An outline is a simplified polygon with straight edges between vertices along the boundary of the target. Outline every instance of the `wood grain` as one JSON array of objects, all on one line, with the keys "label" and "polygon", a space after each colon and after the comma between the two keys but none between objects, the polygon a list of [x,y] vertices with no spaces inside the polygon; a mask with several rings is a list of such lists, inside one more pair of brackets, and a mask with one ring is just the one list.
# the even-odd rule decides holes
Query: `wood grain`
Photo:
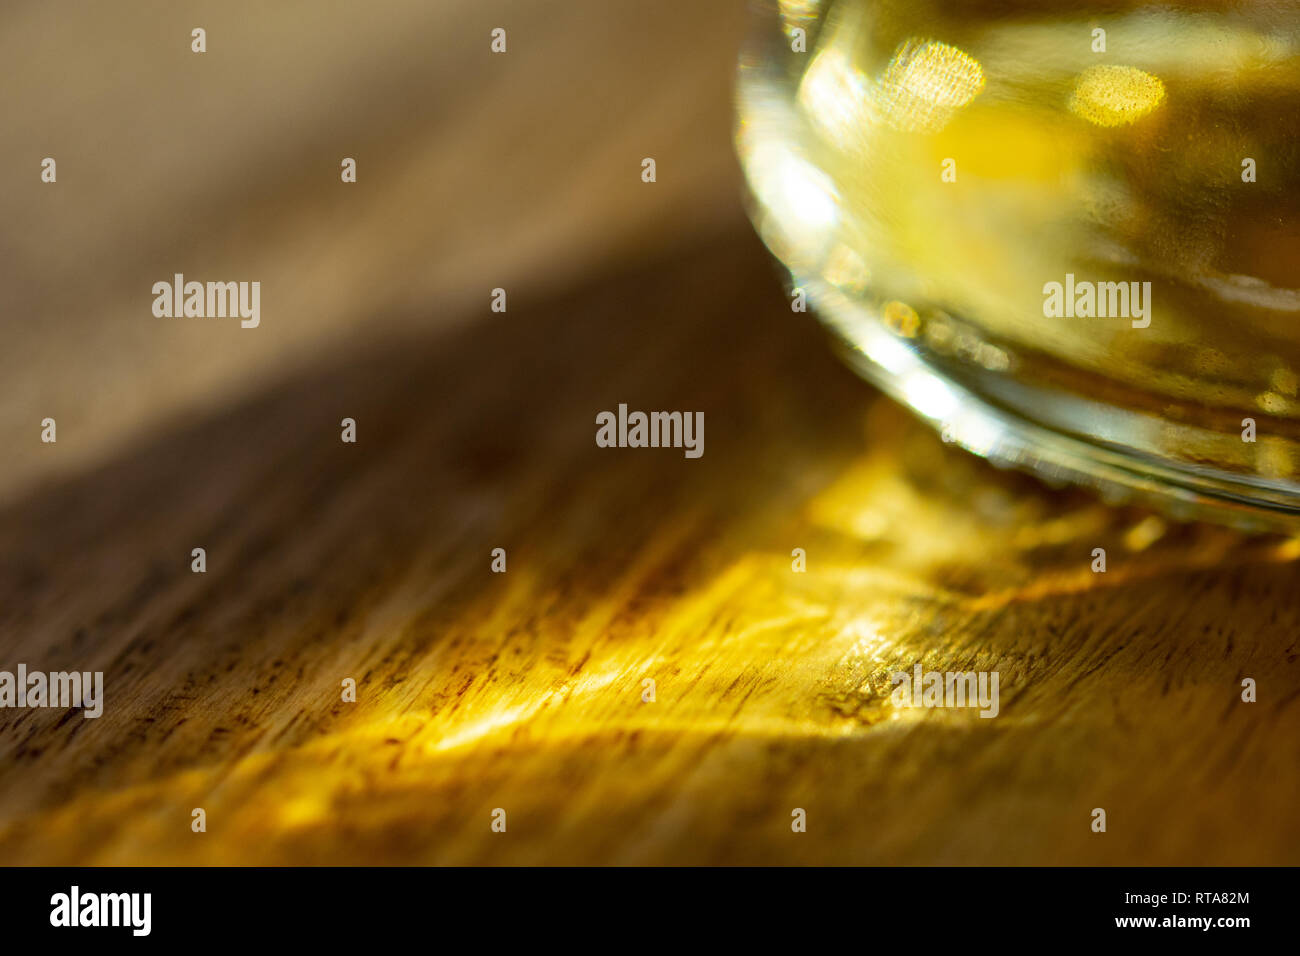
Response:
[{"label": "wood grain", "polygon": [[[1215,527],[1175,526],[997,472],[944,446],[836,365],[809,321],[792,320],[762,252],[740,224],[702,246],[489,324],[348,358],[31,497],[2,517],[4,659],[106,671],[106,716],[5,711],[1,857],[9,862],[1294,862],[1297,704],[1295,541],[1243,538]],[[999,670],[1002,714],[894,711],[881,701],[887,673],[921,660],[926,670]],[[706,455],[596,448],[593,413],[625,399],[634,406],[705,410]],[[359,421],[359,444],[340,444],[335,423],[346,412]],[[208,573],[188,572],[189,547],[208,548]],[[1260,703],[1238,701],[1241,676],[1259,681]],[[1093,545],[1109,549],[1107,574],[1088,570]],[[1107,807],[1110,832],[1091,834],[1089,812]],[[357,678],[359,703],[340,703],[340,680]],[[507,548],[508,573],[490,573],[489,551]],[[809,833],[790,832],[791,808],[808,810]],[[190,833],[189,811],[206,808],[209,832]],[[489,832],[493,808],[508,810],[507,834]],[[791,548],[807,549],[808,572],[791,571]],[[643,678],[657,681],[657,701],[641,702]]]},{"label": "wood grain", "polygon": [[[665,155],[704,157],[676,207],[641,207],[657,238],[643,249],[598,242],[560,279],[525,270],[507,315],[487,315],[484,271],[453,293],[366,299],[374,274],[360,267],[319,280],[350,291],[318,339],[303,311],[288,338],[232,338],[196,386],[149,390],[106,329],[77,342],[62,331],[42,394],[72,393],[100,342],[134,411],[87,417],[61,435],[56,454],[103,422],[95,447],[56,463],[38,461],[36,399],[9,413],[21,464],[0,511],[0,667],[104,670],[108,704],[99,720],[48,710],[0,710],[0,863],[438,863],[1243,864],[1300,862],[1300,824],[1294,812],[1300,737],[1300,541],[1169,522],[996,470],[949,447],[839,365],[812,317],[791,314],[773,266],[742,218],[724,128]],[[897,710],[887,705],[888,675],[920,661],[926,670],[999,670],[1002,713]],[[594,415],[619,404],[705,412],[705,454],[595,446]],[[672,47],[682,4],[648,20],[618,19],[653,73]],[[736,10],[697,17],[712,41],[695,46],[693,76],[724,75]],[[146,371],[181,347],[174,384],[203,345],[154,328],[134,361]],[[255,222],[275,208],[308,231],[317,202],[306,184],[293,200],[243,210]],[[83,322],[109,325],[132,307],[126,288]],[[542,250],[548,237],[544,202],[519,218]],[[114,253],[143,277],[158,257],[140,247]],[[685,120],[684,130],[725,109],[724,88]],[[378,189],[385,210],[412,196],[400,178]],[[262,349],[259,375],[239,378],[237,355]],[[558,7],[577,30],[596,4]],[[341,417],[358,420],[358,444],[339,442]],[[207,548],[207,574],[189,572],[190,548]],[[1240,702],[1241,678],[1258,681],[1259,703]],[[593,201],[604,218],[619,209],[615,190]],[[1107,573],[1090,572],[1092,548],[1108,549]],[[508,549],[507,573],[489,571],[494,547]],[[1107,809],[1108,832],[1090,832],[1092,808]],[[207,810],[207,833],[190,832],[192,808]],[[357,679],[358,702],[340,701],[343,678]],[[252,264],[291,252],[269,240]],[[507,833],[490,831],[492,809],[507,810]],[[807,810],[808,832],[791,832],[793,808]],[[601,62],[641,63],[617,45]],[[807,550],[807,572],[792,571],[791,549]],[[391,245],[408,257],[420,240],[399,236]],[[644,679],[656,681],[656,701],[641,701]]]}]

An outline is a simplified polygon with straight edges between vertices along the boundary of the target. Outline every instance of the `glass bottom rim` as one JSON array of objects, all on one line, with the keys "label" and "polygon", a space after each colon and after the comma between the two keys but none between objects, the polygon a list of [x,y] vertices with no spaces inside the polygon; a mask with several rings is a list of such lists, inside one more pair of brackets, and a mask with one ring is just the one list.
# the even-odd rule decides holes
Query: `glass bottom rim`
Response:
[{"label": "glass bottom rim", "polygon": [[1300,532],[1300,485],[1283,480],[1236,473],[1182,460],[1156,447],[1148,452],[1139,446],[1144,442],[1151,447],[1150,429],[1143,416],[1118,406],[1087,405],[1089,417],[1101,415],[1107,440],[1039,421],[1029,410],[1067,407],[1079,398],[1012,379],[998,380],[998,396],[969,382],[959,382],[931,363],[834,288],[817,281],[799,283],[836,340],[843,358],[860,374],[936,429],[950,442],[995,464],[1030,473],[1052,486],[1076,485],[1091,488],[1110,504],[1142,503],[1178,520],[1208,520],[1252,532]]}]

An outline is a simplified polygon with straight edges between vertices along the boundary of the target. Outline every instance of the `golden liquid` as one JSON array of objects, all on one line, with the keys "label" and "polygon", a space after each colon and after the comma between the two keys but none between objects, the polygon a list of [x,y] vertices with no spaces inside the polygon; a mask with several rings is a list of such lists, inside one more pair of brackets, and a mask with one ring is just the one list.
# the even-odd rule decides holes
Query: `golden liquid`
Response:
[{"label": "golden liquid", "polygon": [[[1248,476],[1293,495],[1300,460],[1300,2],[1069,3],[1052,0],[786,0],[760,4],[741,70],[739,144],[764,238],[843,335],[857,345],[884,330],[948,379],[1027,418],[1167,462]],[[1048,283],[1065,281],[1149,283],[1148,326],[1128,315],[1045,316]],[[1242,441],[1244,418],[1255,421],[1256,442]]]}]

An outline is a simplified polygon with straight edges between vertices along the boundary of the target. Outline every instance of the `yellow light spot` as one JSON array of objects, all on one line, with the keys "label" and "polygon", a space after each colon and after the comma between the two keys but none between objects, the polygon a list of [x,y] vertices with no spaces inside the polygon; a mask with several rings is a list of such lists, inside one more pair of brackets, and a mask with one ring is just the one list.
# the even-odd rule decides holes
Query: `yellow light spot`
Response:
[{"label": "yellow light spot", "polygon": [[1288,368],[1281,367],[1274,370],[1269,378],[1274,390],[1288,396],[1296,396],[1300,384],[1294,371]]},{"label": "yellow light spot", "polygon": [[882,310],[882,318],[885,325],[893,332],[898,335],[909,339],[917,336],[920,325],[920,320],[916,311],[905,303],[895,300],[885,304]]},{"label": "yellow light spot", "polygon": [[279,823],[288,828],[311,826],[329,818],[329,809],[320,794],[302,794],[295,797],[287,798],[279,808]]},{"label": "yellow light spot", "polygon": [[1278,436],[1260,436],[1256,445],[1255,465],[1259,472],[1268,478],[1285,479],[1293,479],[1300,470],[1300,463],[1289,441]]},{"label": "yellow light spot", "polygon": [[1165,534],[1167,529],[1165,522],[1157,516],[1152,515],[1145,518],[1127,531],[1124,537],[1124,542],[1127,549],[1131,551],[1143,551]]},{"label": "yellow light spot", "polygon": [[1265,392],[1256,396],[1255,400],[1258,407],[1269,414],[1281,415],[1286,413],[1291,403],[1284,397],[1274,392]]},{"label": "yellow light spot", "polygon": [[1293,561],[1300,558],[1300,536],[1293,535],[1282,542],[1275,548],[1275,558],[1279,561]]},{"label": "yellow light spot", "polygon": [[1165,95],[1164,85],[1158,77],[1131,66],[1098,65],[1086,69],[1079,77],[1069,104],[1070,111],[1097,126],[1112,127],[1130,124],[1153,111],[1163,102]]},{"label": "yellow light spot", "polygon": [[861,293],[870,282],[870,272],[859,255],[846,245],[839,243],[829,253],[822,271],[825,279],[836,287],[851,293]]},{"label": "yellow light spot", "polygon": [[960,49],[939,41],[920,41],[913,39],[900,45],[882,76],[878,93],[878,103],[882,115],[894,128],[905,131],[935,132],[945,126],[955,111],[971,102],[985,85],[984,72],[978,61]]},{"label": "yellow light spot", "polygon": [[975,361],[987,370],[1000,372],[1009,369],[1011,364],[1011,356],[1003,349],[989,343],[980,343],[974,355]]},{"label": "yellow light spot", "polygon": [[785,27],[788,31],[807,22],[813,20],[817,15],[821,0],[779,0],[779,11]]},{"label": "yellow light spot", "polygon": [[1020,184],[1043,183],[1054,189],[1074,167],[1086,141],[1086,132],[1070,117],[1057,114],[1050,115],[998,102],[975,103],[955,115],[941,137],[935,137],[929,154],[936,169],[945,157],[960,156],[960,170],[963,177],[1012,181]]}]

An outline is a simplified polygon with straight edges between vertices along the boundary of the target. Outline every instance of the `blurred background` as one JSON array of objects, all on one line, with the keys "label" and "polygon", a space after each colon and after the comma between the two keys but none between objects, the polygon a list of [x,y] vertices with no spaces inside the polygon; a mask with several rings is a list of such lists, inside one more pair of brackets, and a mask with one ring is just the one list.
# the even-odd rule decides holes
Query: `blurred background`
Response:
[{"label": "blurred background", "polygon": [[[743,2],[8,3],[0,14],[1,91],[0,347],[0,668],[104,670],[106,713],[0,710],[0,863],[1296,863],[1300,832],[1294,813],[1300,692],[1295,538],[1250,538],[1050,489],[953,451],[838,364],[811,316],[792,314],[776,269],[747,224],[732,146],[732,79],[746,16]],[[618,406],[705,412],[705,456],[596,448],[594,415]],[[889,672],[923,668],[1001,672],[1001,715],[888,708]],[[192,279],[261,281],[261,323],[153,317],[151,285],[179,271]],[[1243,676],[1259,681],[1259,704],[1239,703]],[[357,444],[338,441],[343,416],[357,419]],[[1089,571],[1093,547],[1111,555],[1105,576]],[[207,573],[190,573],[191,548],[207,548]],[[40,443],[42,418],[58,420],[58,443]],[[342,158],[357,159],[357,184],[339,182]],[[1090,832],[1094,807],[1108,809],[1109,833]],[[507,54],[490,52],[489,32],[507,28]],[[494,287],[508,290],[508,313],[488,309]],[[56,185],[39,180],[45,156],[58,160]],[[190,30],[207,30],[207,53],[190,52]],[[507,574],[489,571],[495,547],[507,549]],[[507,834],[490,831],[493,809],[508,811]],[[657,182],[641,182],[642,158],[656,159]],[[793,809],[808,812],[807,833],[791,832]],[[193,808],[206,809],[207,832],[191,832]],[[357,681],[357,703],[340,700],[343,679]]]},{"label": "blurred background", "polygon": [[[6,131],[0,159],[11,180],[4,194],[0,285],[5,313],[3,441],[18,452],[0,480],[5,495],[68,467],[81,467],[170,417],[206,411],[339,350],[486,317],[490,289],[504,286],[520,305],[566,283],[707,235],[737,215],[737,172],[730,148],[730,92],[743,5],[671,3],[345,2],[7,4],[0,44],[8,79],[0,96]],[[267,321],[253,333],[229,323],[152,321],[148,289],[176,271],[197,279],[259,279]],[[55,416],[68,438],[57,456],[28,450],[31,414]],[[640,161],[652,154],[664,171],[653,189],[641,188]],[[47,155],[58,161],[57,189],[40,181],[40,162]],[[488,36],[497,25],[508,28],[508,53],[493,55]],[[339,180],[344,156],[358,160],[358,183],[346,188]],[[191,29],[207,29],[207,53],[191,53]]]}]

